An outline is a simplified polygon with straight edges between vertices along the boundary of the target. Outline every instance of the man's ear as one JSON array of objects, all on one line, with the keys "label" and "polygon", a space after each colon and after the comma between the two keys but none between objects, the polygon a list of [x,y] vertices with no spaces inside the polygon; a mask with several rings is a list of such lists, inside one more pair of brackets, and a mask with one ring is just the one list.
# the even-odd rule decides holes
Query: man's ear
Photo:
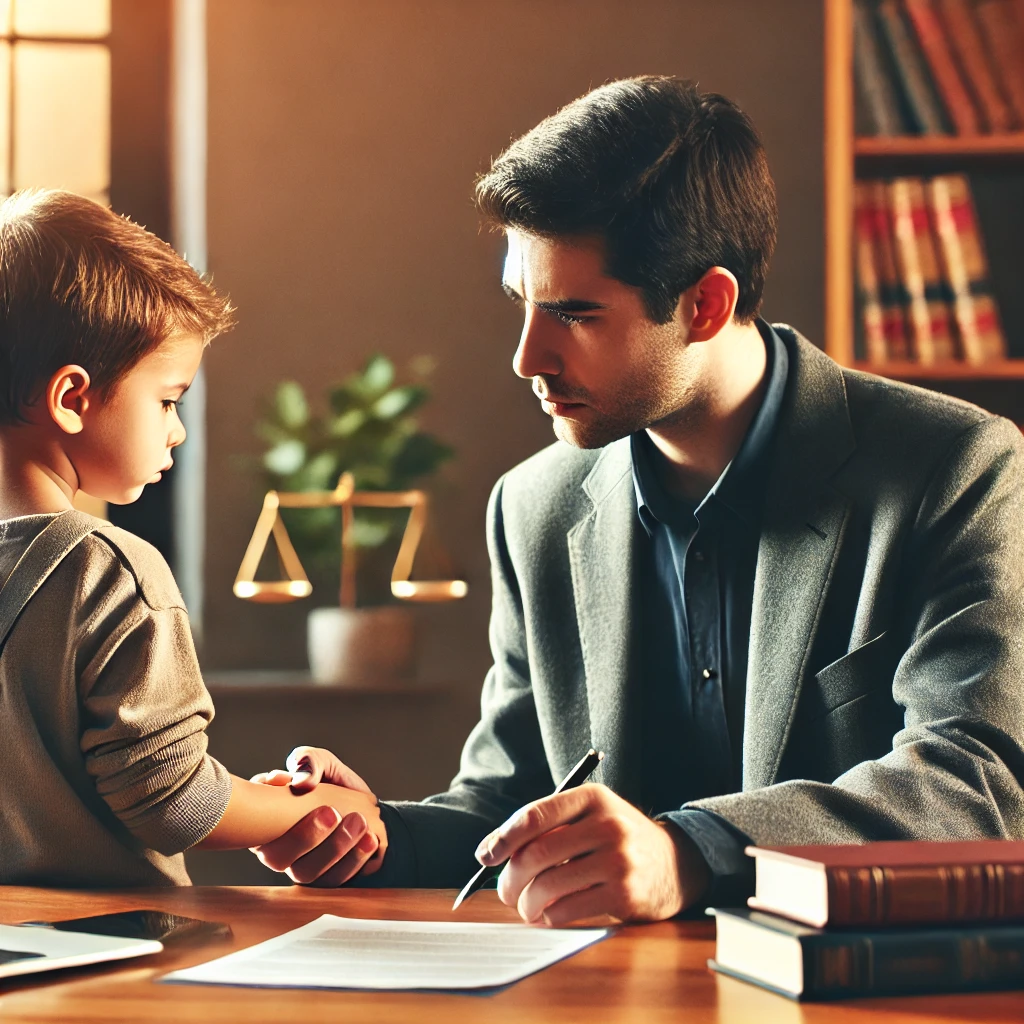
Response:
[{"label": "man's ear", "polygon": [[81,432],[84,426],[83,418],[90,405],[90,391],[91,379],[87,371],[79,365],[67,365],[62,367],[53,374],[46,389],[45,396],[47,412],[56,425],[67,434],[76,434]]},{"label": "man's ear", "polygon": [[739,296],[739,286],[736,276],[725,268],[716,266],[709,269],[693,288],[687,290],[683,297],[691,296],[686,308],[692,314],[689,325],[689,341],[705,341],[714,337],[728,324],[732,321]]}]

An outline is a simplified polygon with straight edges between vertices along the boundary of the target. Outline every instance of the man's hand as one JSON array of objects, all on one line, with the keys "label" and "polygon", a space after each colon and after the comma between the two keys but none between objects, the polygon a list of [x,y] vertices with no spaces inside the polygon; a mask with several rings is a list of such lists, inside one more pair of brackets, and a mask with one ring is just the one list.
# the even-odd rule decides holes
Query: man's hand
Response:
[{"label": "man's hand", "polygon": [[[340,886],[358,874],[371,875],[379,869],[386,848],[369,829],[364,816],[354,812],[343,817],[332,807],[321,807],[309,813],[280,838],[251,850],[263,864],[272,870],[285,873],[296,883],[326,887]],[[365,792],[377,800],[365,781],[330,752],[322,748],[298,747],[286,759],[286,771],[278,770],[253,776],[251,782],[277,786],[289,785],[297,793],[309,792],[322,781]]]},{"label": "man's hand", "polygon": [[602,785],[589,784],[530,803],[482,841],[475,856],[483,864],[497,864],[510,857],[498,880],[498,895],[506,905],[516,907],[525,922],[559,926],[607,914],[621,921],[651,921],[668,919],[698,900],[710,884],[710,871],[693,842],[676,826],[658,824]]}]

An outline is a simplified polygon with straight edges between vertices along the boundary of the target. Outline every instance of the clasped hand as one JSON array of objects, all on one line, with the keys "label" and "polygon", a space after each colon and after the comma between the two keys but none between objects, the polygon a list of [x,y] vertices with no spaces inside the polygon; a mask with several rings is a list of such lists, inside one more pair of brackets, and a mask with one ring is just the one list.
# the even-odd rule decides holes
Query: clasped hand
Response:
[{"label": "clasped hand", "polygon": [[[666,920],[701,898],[711,877],[701,854],[683,831],[670,824],[657,823],[602,785],[590,784],[535,801],[521,809],[480,843],[476,856],[483,865],[507,862],[499,878],[498,895],[505,904],[516,908],[525,922],[558,926],[596,917],[610,917],[622,921]],[[280,838],[253,851],[264,864],[302,884],[337,887],[359,874],[368,875],[379,869],[384,849],[358,812],[342,816],[332,808],[322,807],[312,812]],[[322,780],[372,794],[366,783],[330,752],[321,748],[299,747],[288,756],[287,770],[256,775],[252,781],[272,785],[289,785],[298,792],[310,791]]]}]

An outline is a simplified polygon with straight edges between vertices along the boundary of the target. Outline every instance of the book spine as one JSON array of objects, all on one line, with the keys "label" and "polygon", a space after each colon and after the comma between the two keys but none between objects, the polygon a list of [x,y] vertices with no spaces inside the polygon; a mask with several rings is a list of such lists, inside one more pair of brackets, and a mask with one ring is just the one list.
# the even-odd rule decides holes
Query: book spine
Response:
[{"label": "book spine", "polygon": [[829,927],[893,926],[974,921],[987,922],[1008,921],[1024,917],[1024,865],[985,864],[923,867],[827,868]]},{"label": "book spine", "polygon": [[874,219],[875,267],[878,278],[883,314],[883,327],[889,359],[896,361],[909,359],[910,353],[905,312],[906,298],[900,283],[896,263],[892,235],[892,228],[887,195],[888,187],[884,180],[869,182],[870,206]]},{"label": "book spine", "polygon": [[877,364],[885,363],[889,357],[880,287],[875,265],[875,214],[872,207],[873,197],[871,188],[865,182],[857,182],[855,186],[855,219],[857,274],[860,296],[867,361]]},{"label": "book spine", "polygon": [[929,183],[928,192],[929,209],[939,246],[944,276],[952,294],[954,316],[964,356],[968,362],[976,363],[1006,357],[1006,344],[988,278],[988,267],[967,178],[962,175],[939,176]]},{"label": "book spine", "polygon": [[1023,27],[1019,25],[1013,9],[1003,0],[980,0],[975,5],[975,12],[1000,82],[1019,122],[1024,124],[1024,42],[1022,38]]},{"label": "book spine", "polygon": [[1016,118],[994,75],[982,37],[969,0],[936,0],[937,8],[954,56],[959,63],[966,84],[973,93],[983,116],[986,129],[995,132],[1012,131],[1017,125]]},{"label": "book spine", "polygon": [[877,9],[880,37],[885,40],[909,111],[916,123],[917,130],[922,134],[948,134],[945,116],[928,76],[927,70],[904,19],[903,12],[894,0],[883,0]]},{"label": "book spine", "polygon": [[908,184],[911,206],[911,214],[918,259],[923,285],[925,302],[928,310],[933,360],[938,361],[956,359],[957,352],[950,305],[951,295],[944,285],[935,242],[928,213],[924,184],[920,179],[909,179]]},{"label": "book spine", "polygon": [[973,102],[962,80],[936,13],[929,0],[905,0],[906,10],[922,53],[931,73],[934,82],[958,134],[971,135],[981,133],[981,124]]},{"label": "book spine", "polygon": [[875,134],[885,136],[901,135],[905,129],[898,102],[890,76],[886,72],[872,16],[864,0],[854,0],[854,52],[856,80]]},{"label": "book spine", "polygon": [[931,329],[932,319],[927,300],[914,223],[914,191],[923,188],[920,179],[900,178],[890,182],[889,195],[896,258],[900,279],[908,297],[908,313],[914,358],[924,364],[935,363],[937,356]]},{"label": "book spine", "polygon": [[951,992],[1020,987],[1024,971],[1024,928],[1001,928],[986,931],[946,929],[921,933],[827,934],[807,937],[801,940],[804,964],[804,998],[826,998],[907,994],[917,992]]}]

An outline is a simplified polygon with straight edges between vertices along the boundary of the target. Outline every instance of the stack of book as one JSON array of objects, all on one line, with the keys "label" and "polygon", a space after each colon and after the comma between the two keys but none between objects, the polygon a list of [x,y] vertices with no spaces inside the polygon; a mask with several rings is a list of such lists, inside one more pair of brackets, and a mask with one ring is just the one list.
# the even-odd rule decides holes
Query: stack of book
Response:
[{"label": "stack of book", "polygon": [[990,285],[988,267],[968,180],[960,174],[925,179],[913,177],[856,182],[855,189],[855,228],[858,295],[866,360],[876,364],[906,360],[927,364],[956,359],[975,364],[1006,358],[1006,342]]},{"label": "stack of book", "polygon": [[887,842],[859,845],[747,848],[756,861],[756,896],[748,900],[751,910],[711,909],[717,923],[716,959],[708,962],[711,968],[799,1000],[1024,988],[1024,841],[977,841],[973,842]]},{"label": "stack of book", "polygon": [[875,135],[971,135],[1009,132],[1024,128],[1024,0],[855,0],[855,69],[858,92],[858,115],[860,133]]}]

